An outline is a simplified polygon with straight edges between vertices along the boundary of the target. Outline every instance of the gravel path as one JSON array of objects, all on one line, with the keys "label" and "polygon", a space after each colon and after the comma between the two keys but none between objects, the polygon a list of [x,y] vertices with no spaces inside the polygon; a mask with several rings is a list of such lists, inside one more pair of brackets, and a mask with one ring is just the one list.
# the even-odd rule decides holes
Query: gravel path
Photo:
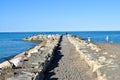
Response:
[{"label": "gravel path", "polygon": [[90,71],[88,65],[83,61],[85,60],[80,59],[79,53],[76,51],[74,46],[70,43],[66,37],[67,36],[63,36],[62,42],[59,45],[57,51],[55,51],[55,55],[53,61],[52,60],[51,64],[48,69],[46,73],[45,71],[45,80],[96,80],[96,78],[95,74],[94,74]]}]

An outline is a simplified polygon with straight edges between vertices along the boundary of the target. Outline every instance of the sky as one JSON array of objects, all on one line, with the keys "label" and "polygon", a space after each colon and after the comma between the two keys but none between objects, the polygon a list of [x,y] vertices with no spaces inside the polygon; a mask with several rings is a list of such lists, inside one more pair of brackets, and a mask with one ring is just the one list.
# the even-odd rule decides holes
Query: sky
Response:
[{"label": "sky", "polygon": [[0,0],[0,32],[20,32],[45,31],[111,31],[115,30],[120,31],[120,0]]}]

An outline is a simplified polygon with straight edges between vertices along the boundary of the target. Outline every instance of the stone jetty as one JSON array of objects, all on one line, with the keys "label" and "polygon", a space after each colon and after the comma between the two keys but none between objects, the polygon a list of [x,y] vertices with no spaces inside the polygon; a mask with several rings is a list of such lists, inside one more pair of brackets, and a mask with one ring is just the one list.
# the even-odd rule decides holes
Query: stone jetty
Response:
[{"label": "stone jetty", "polygon": [[43,80],[44,76],[43,72],[45,71],[51,60],[53,56],[54,51],[59,43],[59,41],[61,37],[60,35],[33,35],[35,36],[31,36],[27,38],[22,39],[25,40],[36,40],[41,42],[33,48],[26,51],[17,55],[13,58],[0,64],[0,80]]},{"label": "stone jetty", "polygon": [[39,35],[35,35],[25,38],[22,39],[24,40],[35,41],[39,41],[39,42],[36,46],[31,49],[28,49],[28,50],[17,55],[11,59],[4,62],[0,64],[0,80],[120,80],[120,66],[114,59],[116,55],[113,54],[109,56],[109,53],[107,52],[103,52],[102,48],[101,48],[96,45],[92,43],[89,43],[85,40],[83,40],[79,37],[71,35],[57,35],[59,34],[53,35],[45,35],[41,34]]},{"label": "stone jetty", "polygon": [[103,50],[94,44],[92,43],[88,44],[87,41],[83,40],[82,40],[78,37],[73,36],[69,35],[68,34],[68,38],[71,43],[75,46],[77,51],[79,52],[80,56],[80,58],[84,59],[85,61],[89,66],[93,73],[95,73],[97,77],[97,80],[120,80],[120,66],[118,61],[115,61],[115,56],[116,56],[115,54],[109,55],[109,53],[107,52],[103,52]]}]

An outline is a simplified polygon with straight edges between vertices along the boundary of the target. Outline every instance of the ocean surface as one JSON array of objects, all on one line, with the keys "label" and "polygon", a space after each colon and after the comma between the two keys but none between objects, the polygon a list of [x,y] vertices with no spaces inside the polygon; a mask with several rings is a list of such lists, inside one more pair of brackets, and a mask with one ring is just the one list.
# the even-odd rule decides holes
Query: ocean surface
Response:
[{"label": "ocean surface", "polygon": [[6,59],[10,59],[9,58],[14,56],[22,52],[28,50],[26,49],[34,47],[37,43],[37,42],[28,41],[24,41],[21,39],[29,36],[35,33],[16,33],[15,32],[13,33],[8,32],[10,33],[6,32],[8,33],[4,32],[4,33],[0,33],[0,63],[6,60]]},{"label": "ocean surface", "polygon": [[[42,34],[40,33],[45,34],[65,34],[66,32],[1,32],[0,35],[0,63],[4,61],[10,57],[12,57],[22,52],[28,50],[26,49],[34,47],[34,46],[38,43],[34,41],[24,41],[21,39],[29,36],[30,36],[34,34]],[[106,42],[106,37],[108,34],[109,38],[109,42],[111,42],[120,43],[120,31],[84,31],[80,32],[68,32],[67,33],[79,36],[83,38],[83,39],[87,39],[88,35],[89,36],[91,37],[91,41],[94,42]]]}]

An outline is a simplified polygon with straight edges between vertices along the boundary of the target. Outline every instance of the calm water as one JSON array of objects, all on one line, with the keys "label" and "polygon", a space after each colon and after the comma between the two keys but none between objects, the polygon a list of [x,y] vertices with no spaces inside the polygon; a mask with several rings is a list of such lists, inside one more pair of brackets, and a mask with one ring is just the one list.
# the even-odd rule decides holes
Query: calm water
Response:
[{"label": "calm water", "polygon": [[90,31],[92,32],[88,31],[90,32],[71,32],[69,33],[74,34],[79,36],[85,39],[87,39],[88,36],[90,36],[92,41],[95,42],[106,42],[106,37],[108,34],[109,38],[109,42],[113,42],[118,43],[120,42],[120,31]]},{"label": "calm water", "polygon": [[[6,58],[13,56],[20,53],[21,52],[25,51],[29,48],[31,48],[37,44],[37,42],[25,41],[21,40],[22,38],[30,36],[33,34],[40,34],[40,32],[23,32],[19,33],[0,33],[0,62],[4,61]],[[120,31],[103,31],[105,32],[101,31],[97,32],[91,31],[93,32],[67,32],[68,33],[72,34],[77,35],[85,39],[87,39],[88,36],[90,36],[93,42],[105,42],[106,35],[110,36],[109,37],[109,41],[112,42],[120,42]],[[48,32],[44,32],[44,34],[65,34],[66,32]]]},{"label": "calm water", "polygon": [[0,33],[0,62],[1,62],[8,58],[9,57],[11,57],[17,54],[19,54],[19,53],[24,51],[28,49],[29,48],[31,48],[37,44],[37,42],[25,41],[22,40],[22,38],[32,35],[34,33]]}]

